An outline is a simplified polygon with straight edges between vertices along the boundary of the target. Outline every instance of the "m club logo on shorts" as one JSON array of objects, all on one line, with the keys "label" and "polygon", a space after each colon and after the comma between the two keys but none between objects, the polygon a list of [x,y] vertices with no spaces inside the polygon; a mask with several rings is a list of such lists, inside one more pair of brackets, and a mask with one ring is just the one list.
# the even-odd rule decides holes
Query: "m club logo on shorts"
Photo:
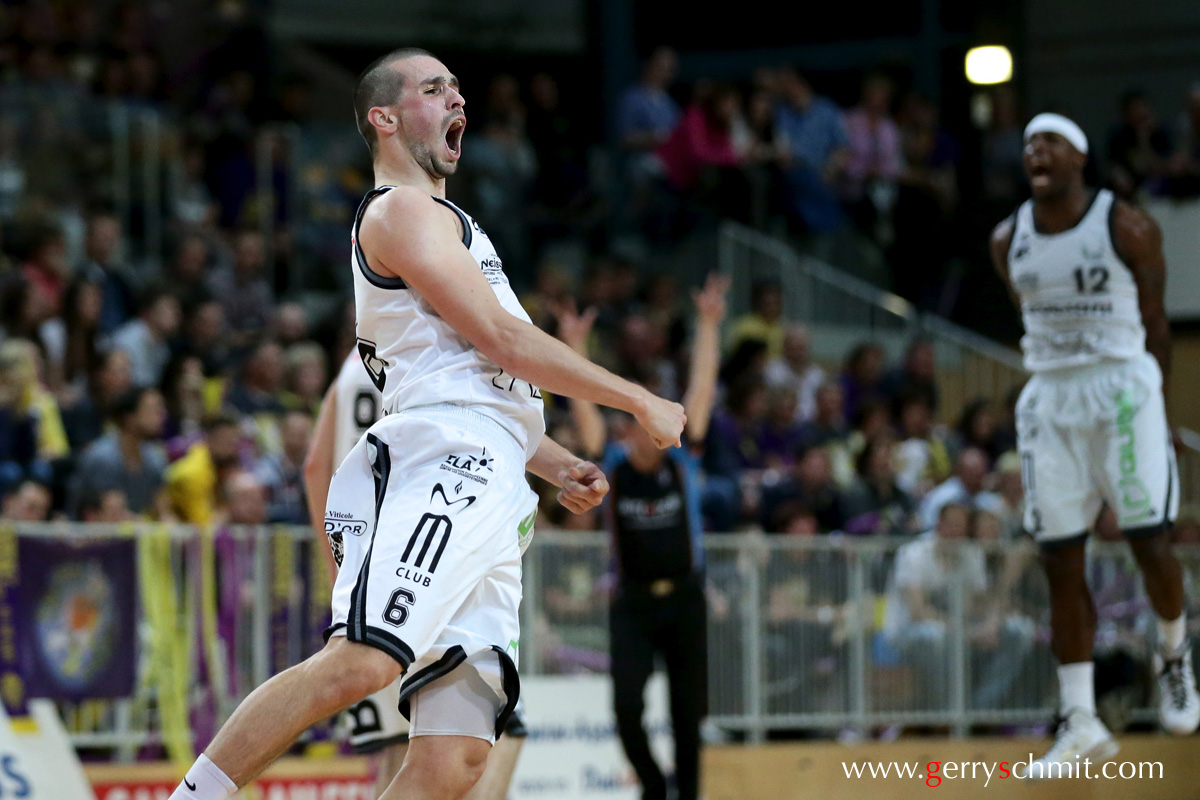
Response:
[{"label": "m club logo on shorts", "polygon": [[[400,559],[401,563],[408,564],[416,568],[425,569],[430,575],[435,572],[444,551],[453,528],[450,518],[445,515],[438,515],[426,512],[419,521]],[[414,561],[409,562],[418,543],[421,542],[420,549],[416,552]],[[434,549],[427,568],[425,566],[425,558]],[[439,543],[433,549],[435,540]]]}]

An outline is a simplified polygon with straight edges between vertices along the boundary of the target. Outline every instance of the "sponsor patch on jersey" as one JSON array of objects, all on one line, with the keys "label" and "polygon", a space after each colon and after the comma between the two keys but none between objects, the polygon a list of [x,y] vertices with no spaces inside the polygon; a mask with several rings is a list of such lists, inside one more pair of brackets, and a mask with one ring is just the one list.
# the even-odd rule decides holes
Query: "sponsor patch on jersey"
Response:
[{"label": "sponsor patch on jersey", "polygon": [[480,259],[480,266],[490,285],[507,284],[509,281],[503,270],[503,265],[501,260],[498,256],[492,255],[485,259]]}]

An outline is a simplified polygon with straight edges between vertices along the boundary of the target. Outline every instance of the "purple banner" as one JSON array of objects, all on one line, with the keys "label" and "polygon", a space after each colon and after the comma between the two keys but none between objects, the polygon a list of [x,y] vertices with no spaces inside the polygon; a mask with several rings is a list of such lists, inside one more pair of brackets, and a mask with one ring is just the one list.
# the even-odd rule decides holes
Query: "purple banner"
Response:
[{"label": "purple banner", "polygon": [[27,715],[26,690],[21,675],[18,653],[16,620],[18,616],[18,542],[15,530],[10,525],[2,525],[0,529],[0,697],[9,717]]},{"label": "purple banner", "polygon": [[18,611],[16,619],[18,656],[27,696],[76,701],[84,699],[126,697],[134,693],[137,661],[136,614],[137,578],[134,540],[100,541],[25,538],[21,541],[18,560],[20,581]]}]

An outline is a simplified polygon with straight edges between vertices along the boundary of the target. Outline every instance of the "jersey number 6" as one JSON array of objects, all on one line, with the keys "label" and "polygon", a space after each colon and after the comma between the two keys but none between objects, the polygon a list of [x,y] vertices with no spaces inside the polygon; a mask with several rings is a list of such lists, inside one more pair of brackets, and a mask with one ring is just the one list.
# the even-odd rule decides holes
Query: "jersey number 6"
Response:
[{"label": "jersey number 6", "polygon": [[415,601],[415,596],[413,592],[404,588],[397,588],[392,594],[383,614],[384,620],[391,625],[398,627],[404,625],[409,616],[411,606]]}]

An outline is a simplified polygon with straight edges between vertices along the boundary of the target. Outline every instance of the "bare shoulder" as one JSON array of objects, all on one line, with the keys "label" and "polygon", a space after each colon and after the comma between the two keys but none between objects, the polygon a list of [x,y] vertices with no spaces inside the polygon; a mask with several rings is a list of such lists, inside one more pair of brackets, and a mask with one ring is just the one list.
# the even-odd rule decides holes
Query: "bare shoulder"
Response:
[{"label": "bare shoulder", "polygon": [[993,261],[998,268],[1006,264],[1014,233],[1015,225],[1014,217],[1010,215],[995,226],[991,234],[989,246]]},{"label": "bare shoulder", "polygon": [[411,186],[398,186],[375,198],[366,208],[359,228],[375,228],[382,227],[390,231],[404,231],[423,227],[440,217],[438,204],[428,193]]},{"label": "bare shoulder", "polygon": [[1145,211],[1123,200],[1115,200],[1110,223],[1112,237],[1117,248],[1120,253],[1138,254],[1161,248],[1162,238],[1161,230],[1157,222]]}]

